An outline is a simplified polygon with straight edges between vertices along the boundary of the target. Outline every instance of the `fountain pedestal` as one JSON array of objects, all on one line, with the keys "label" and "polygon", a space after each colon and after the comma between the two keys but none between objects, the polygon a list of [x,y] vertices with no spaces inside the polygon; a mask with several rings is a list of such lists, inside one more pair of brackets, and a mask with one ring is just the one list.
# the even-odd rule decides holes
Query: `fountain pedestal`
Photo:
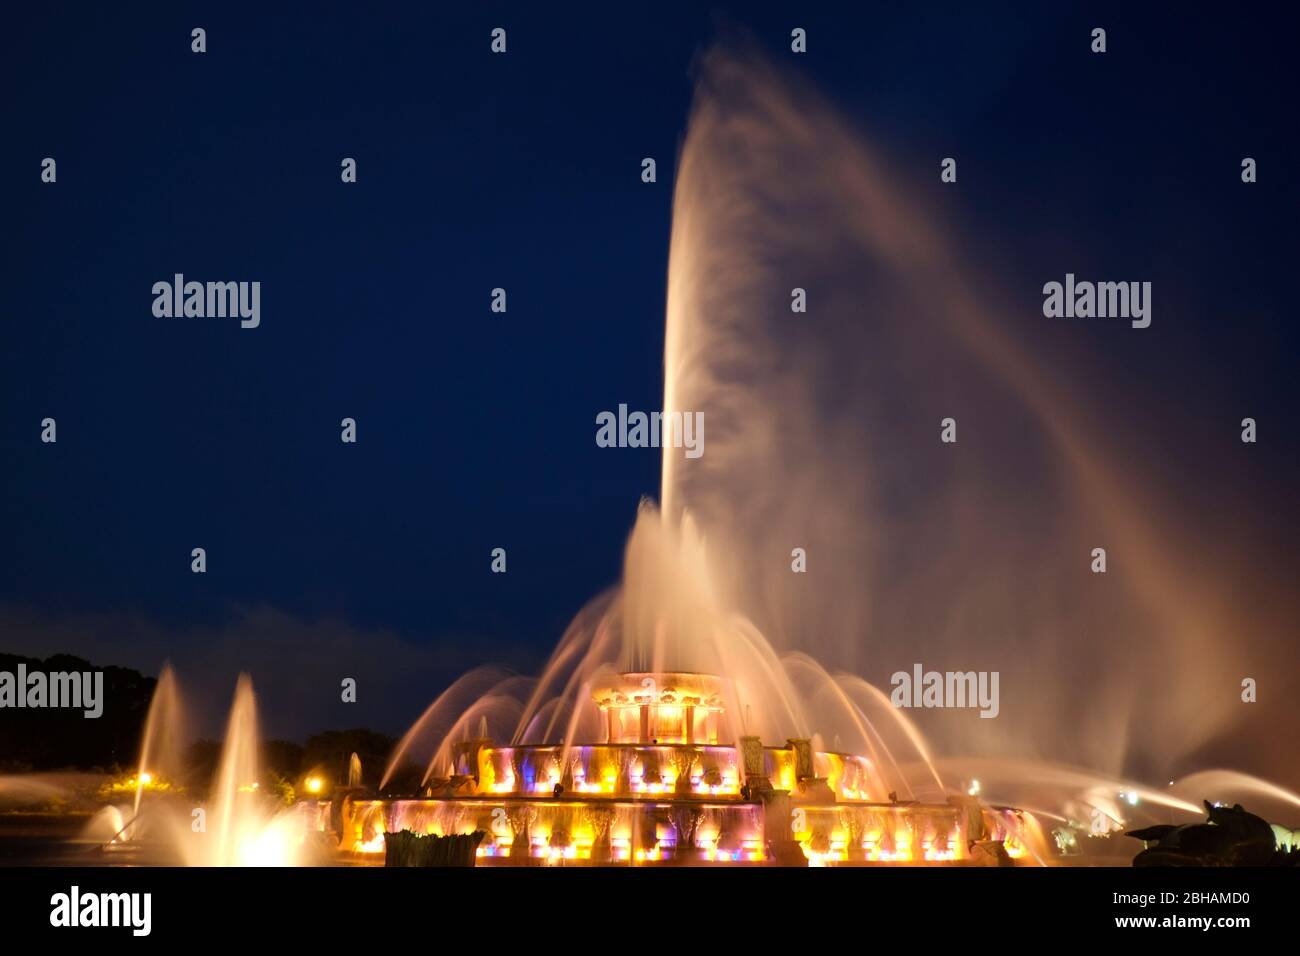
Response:
[{"label": "fountain pedestal", "polygon": [[800,844],[794,839],[795,809],[789,791],[770,789],[762,796],[763,810],[763,830],[766,847],[766,856],[769,861],[781,866],[807,867],[808,860]]}]

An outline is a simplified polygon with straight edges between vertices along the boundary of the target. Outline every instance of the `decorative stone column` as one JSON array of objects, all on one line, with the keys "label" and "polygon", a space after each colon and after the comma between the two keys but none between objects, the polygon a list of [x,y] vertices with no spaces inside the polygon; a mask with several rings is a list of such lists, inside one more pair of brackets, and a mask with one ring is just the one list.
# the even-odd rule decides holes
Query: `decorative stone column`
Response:
[{"label": "decorative stone column", "polygon": [[789,738],[786,743],[794,754],[795,770],[795,777],[797,782],[814,777],[814,766],[810,740],[806,738]]},{"label": "decorative stone column", "polygon": [[760,737],[755,736],[741,736],[740,743],[743,777],[745,785],[753,796],[757,796],[772,789],[771,782],[766,770],[765,761],[765,751]]},{"label": "decorative stone column", "polygon": [[820,804],[835,803],[835,797],[829,786],[827,778],[815,776],[813,753],[810,740],[805,738],[787,738],[787,743],[793,754],[796,785],[796,791],[802,801]]}]

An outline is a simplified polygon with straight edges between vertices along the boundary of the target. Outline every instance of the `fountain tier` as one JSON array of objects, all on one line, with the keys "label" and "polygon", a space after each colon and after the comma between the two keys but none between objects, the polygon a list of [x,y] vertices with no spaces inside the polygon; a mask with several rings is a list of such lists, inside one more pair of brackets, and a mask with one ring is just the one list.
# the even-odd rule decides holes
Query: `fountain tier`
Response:
[{"label": "fountain tier", "polygon": [[1023,819],[1013,811],[996,812],[957,797],[940,804],[869,800],[870,760],[864,756],[815,750],[809,738],[790,738],[782,745],[764,745],[756,735],[723,741],[724,681],[706,673],[622,673],[592,689],[591,703],[600,711],[604,742],[500,746],[482,735],[453,745],[451,774],[430,780],[420,796],[394,799],[345,799],[337,815],[343,848],[363,853],[383,852],[383,833],[405,831],[446,835],[483,830],[487,835],[478,851],[481,862],[700,863],[796,863],[945,862],[969,859],[972,840],[1008,840],[1008,853],[1017,853]]}]

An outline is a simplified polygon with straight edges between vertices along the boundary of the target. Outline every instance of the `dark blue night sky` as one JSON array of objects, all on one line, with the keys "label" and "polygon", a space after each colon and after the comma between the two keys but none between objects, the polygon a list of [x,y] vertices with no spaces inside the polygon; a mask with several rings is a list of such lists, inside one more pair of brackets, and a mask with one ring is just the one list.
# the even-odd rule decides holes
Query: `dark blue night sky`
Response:
[{"label": "dark blue night sky", "polygon": [[[1043,276],[1060,277],[1063,245],[1098,274],[1139,274],[1176,293],[1183,307],[1142,370],[1153,416],[1203,403],[1200,382],[1215,379],[1214,402],[1273,423],[1254,506],[1294,528],[1296,203],[1293,26],[1240,10],[1158,12],[1056,5],[734,5],[413,5],[409,8],[208,4],[125,8],[21,5],[4,13],[5,148],[0,153],[7,244],[0,358],[0,645],[19,653],[74,652],[156,673],[165,656],[208,703],[226,696],[240,667],[289,705],[270,709],[271,732],[296,735],[345,724],[399,731],[458,671],[483,661],[534,669],[584,602],[617,580],[624,541],[641,496],[658,496],[658,452],[601,450],[593,442],[595,413],[619,405],[654,409],[662,399],[664,304],[674,162],[689,111],[692,57],[725,30],[742,29],[830,97],[918,184],[936,182],[938,156],[961,156],[963,188],[941,198],[947,213],[987,237],[987,263],[1033,314]],[[150,286],[179,272],[197,280],[260,280],[262,327],[243,331],[234,319],[155,319]],[[338,676],[363,676],[356,710],[337,704]],[[1244,188],[1237,172],[1242,155],[1258,159],[1261,182]],[[1107,26],[1111,52],[1090,57],[1087,31]],[[790,27],[808,29],[809,54],[789,54]],[[492,27],[510,31],[507,56],[489,54]],[[508,548],[509,574],[489,573],[490,549]],[[358,159],[359,183],[340,183],[341,158]],[[338,441],[343,416],[358,420],[358,444]],[[659,182],[639,181],[643,156],[658,158]],[[39,182],[43,157],[58,159],[58,184]],[[190,550],[207,549],[208,574],[190,574]],[[43,417],[58,419],[57,445],[39,442]],[[489,311],[491,289],[508,289],[508,314]],[[189,52],[193,26],[207,29],[208,53]],[[1152,340],[1121,336],[1137,358]]]}]

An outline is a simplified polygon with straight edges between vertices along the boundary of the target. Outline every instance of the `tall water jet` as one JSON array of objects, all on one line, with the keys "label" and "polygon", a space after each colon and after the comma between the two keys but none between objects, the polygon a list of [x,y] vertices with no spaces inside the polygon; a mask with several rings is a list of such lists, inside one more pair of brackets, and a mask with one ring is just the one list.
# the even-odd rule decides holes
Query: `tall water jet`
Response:
[{"label": "tall water jet", "polygon": [[[1102,439],[1089,391],[1024,347],[1002,291],[968,274],[971,249],[889,163],[798,77],[777,69],[745,43],[727,43],[704,54],[675,186],[665,336],[665,410],[703,413],[709,436],[706,453],[695,460],[665,448],[661,500],[667,523],[691,515],[709,544],[712,588],[723,605],[740,609],[779,649],[813,652],[828,668],[860,672],[877,683],[921,660],[949,669],[999,671],[1008,708],[996,725],[949,712],[923,715],[925,730],[951,752],[1062,755],[1112,773],[1166,763],[1206,740],[1236,701],[1220,688],[1230,628],[1217,581],[1183,561],[1165,502],[1146,495],[1139,465]],[[1125,557],[1123,575],[1091,576],[1085,558],[1098,541]],[[960,443],[940,443],[940,421],[950,415],[960,420]],[[798,546],[807,556],[807,573],[791,574],[791,551]],[[792,291],[806,295],[806,312],[792,312]],[[1042,674],[1064,675],[1044,694]]]}]

